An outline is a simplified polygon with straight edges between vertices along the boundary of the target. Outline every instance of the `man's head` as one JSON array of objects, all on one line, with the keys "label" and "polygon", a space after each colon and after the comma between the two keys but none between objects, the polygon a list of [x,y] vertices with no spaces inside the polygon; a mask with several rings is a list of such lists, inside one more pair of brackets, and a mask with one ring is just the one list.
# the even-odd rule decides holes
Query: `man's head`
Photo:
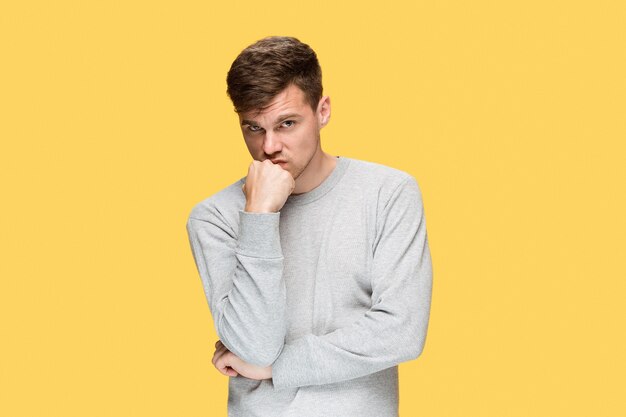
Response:
[{"label": "man's head", "polygon": [[290,85],[294,84],[304,92],[307,101],[315,113],[318,103],[322,96],[322,72],[316,54],[309,46],[292,37],[271,36],[260,40],[244,49],[233,62],[227,76],[227,93],[231,99],[237,113],[248,112],[252,110],[259,110],[266,106],[272,99]]},{"label": "man's head", "polygon": [[291,173],[296,182],[296,193],[306,191],[320,182],[323,177],[335,165],[335,159],[322,151],[320,141],[320,129],[327,124],[330,117],[330,97],[322,96],[321,71],[315,52],[307,45],[292,37],[269,37],[260,40],[243,50],[233,63],[227,77],[228,91],[238,115],[245,142],[253,159],[260,161],[269,159]]}]

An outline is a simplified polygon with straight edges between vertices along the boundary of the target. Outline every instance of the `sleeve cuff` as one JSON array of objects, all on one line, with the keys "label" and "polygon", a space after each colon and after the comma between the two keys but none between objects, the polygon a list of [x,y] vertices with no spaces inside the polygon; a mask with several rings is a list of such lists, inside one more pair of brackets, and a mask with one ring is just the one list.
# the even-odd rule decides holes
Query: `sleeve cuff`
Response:
[{"label": "sleeve cuff", "polygon": [[280,241],[279,226],[280,212],[272,213],[261,213],[247,212],[243,210],[239,210],[239,233],[237,247],[237,252],[245,256],[265,258],[279,258],[283,256]]},{"label": "sleeve cuff", "polygon": [[316,384],[319,377],[317,373],[316,360],[308,339],[316,337],[312,335],[307,335],[290,343],[285,343],[281,353],[272,365],[272,384],[275,389],[291,388],[304,385],[304,381],[308,381],[312,384]]}]

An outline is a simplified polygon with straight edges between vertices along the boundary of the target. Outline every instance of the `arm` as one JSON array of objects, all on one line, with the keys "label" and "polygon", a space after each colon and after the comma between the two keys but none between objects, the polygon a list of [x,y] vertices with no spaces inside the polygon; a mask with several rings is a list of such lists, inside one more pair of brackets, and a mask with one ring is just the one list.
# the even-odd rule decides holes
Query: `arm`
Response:
[{"label": "arm", "polygon": [[279,233],[279,213],[251,213],[239,210],[239,233],[235,233],[215,210],[211,210],[207,220],[203,220],[190,216],[187,223],[187,231],[192,252],[220,340],[229,350],[248,363],[260,366],[267,366],[273,362],[282,349],[286,332],[286,289],[283,277],[283,259]]},{"label": "arm", "polygon": [[432,266],[427,237],[421,193],[416,181],[412,177],[406,179],[393,193],[377,219],[377,231],[373,249],[372,284],[372,306],[362,317],[350,325],[324,335],[309,334],[284,345],[282,352],[272,366],[272,377],[275,388],[328,384],[364,376],[418,357],[424,348],[430,310],[432,282]]}]

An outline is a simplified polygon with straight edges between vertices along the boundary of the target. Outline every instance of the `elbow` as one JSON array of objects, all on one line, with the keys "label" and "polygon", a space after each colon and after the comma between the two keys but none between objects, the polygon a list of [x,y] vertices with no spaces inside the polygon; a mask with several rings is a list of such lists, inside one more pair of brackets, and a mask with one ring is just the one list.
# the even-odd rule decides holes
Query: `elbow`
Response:
[{"label": "elbow", "polygon": [[427,330],[426,326],[423,326],[422,323],[418,323],[413,328],[411,332],[409,332],[408,339],[406,354],[405,360],[414,360],[421,356],[423,352],[425,345]]},{"label": "elbow", "polygon": [[255,352],[255,356],[250,358],[250,363],[260,367],[267,367],[272,365],[276,360],[281,353],[284,347],[284,338],[281,343],[277,343],[273,345],[272,349],[267,349],[260,355]]},{"label": "elbow", "polygon": [[421,356],[424,348],[424,344],[422,340],[413,338],[410,342],[406,343],[405,348],[398,362],[404,362],[414,360]]},{"label": "elbow", "polygon": [[255,348],[251,343],[251,348],[246,347],[238,352],[232,352],[245,362],[260,367],[267,367],[273,364],[282,351],[284,346],[284,339],[279,342],[260,344]]},{"label": "elbow", "polygon": [[226,347],[235,355],[245,362],[256,366],[265,367],[269,366],[275,361],[282,351],[284,345],[286,333],[286,326],[282,326],[278,328],[267,329],[267,331],[252,331],[252,329],[239,329],[227,325],[218,327],[218,335]]},{"label": "elbow", "polygon": [[414,360],[421,356],[422,353],[424,349],[424,344],[423,340],[416,340],[418,341],[414,342],[409,351],[409,359],[407,360]]}]

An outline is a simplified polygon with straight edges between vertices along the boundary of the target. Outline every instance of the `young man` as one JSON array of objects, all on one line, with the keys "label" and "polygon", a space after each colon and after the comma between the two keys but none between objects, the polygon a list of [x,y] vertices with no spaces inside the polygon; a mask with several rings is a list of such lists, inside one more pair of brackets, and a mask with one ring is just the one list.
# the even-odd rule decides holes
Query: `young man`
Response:
[{"label": "young man", "polygon": [[375,163],[327,154],[321,148],[320,131],[330,119],[330,98],[322,95],[321,70],[314,50],[292,37],[267,37],[245,48],[232,64],[227,77],[228,92],[237,113],[245,142],[253,160],[245,177],[193,206],[187,225],[190,244],[218,334],[213,364],[229,378],[228,416],[294,416],[389,417],[398,415],[398,363],[418,358],[423,349],[427,333],[432,287],[432,269],[421,192],[414,177],[402,171]]}]

